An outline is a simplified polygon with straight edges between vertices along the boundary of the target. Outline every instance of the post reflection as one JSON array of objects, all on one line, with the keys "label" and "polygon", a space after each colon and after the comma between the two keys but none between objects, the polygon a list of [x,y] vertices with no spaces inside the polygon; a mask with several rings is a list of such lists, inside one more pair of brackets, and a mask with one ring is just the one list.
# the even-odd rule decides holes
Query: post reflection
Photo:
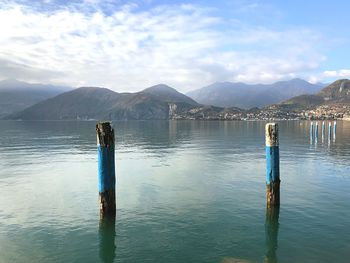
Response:
[{"label": "post reflection", "polygon": [[116,254],[115,238],[116,234],[115,225],[116,220],[115,215],[110,215],[106,216],[102,216],[100,217],[99,228],[99,254],[101,261],[102,262],[106,263],[110,263],[114,261]]},{"label": "post reflection", "polygon": [[278,241],[279,219],[279,213],[280,209],[279,205],[274,207],[267,207],[266,210],[265,232],[266,248],[265,261],[263,262],[268,263],[276,263],[278,262],[278,258],[276,253],[277,251],[278,245]]}]

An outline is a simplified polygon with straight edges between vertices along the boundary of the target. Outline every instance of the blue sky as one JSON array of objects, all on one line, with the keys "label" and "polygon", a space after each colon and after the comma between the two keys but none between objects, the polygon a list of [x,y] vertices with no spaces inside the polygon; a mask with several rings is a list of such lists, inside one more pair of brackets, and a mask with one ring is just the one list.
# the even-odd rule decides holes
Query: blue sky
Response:
[{"label": "blue sky", "polygon": [[299,77],[312,82],[330,82],[337,79],[350,77],[350,53],[347,49],[350,45],[350,29],[347,16],[350,5],[347,1],[260,1],[249,0],[185,1],[146,0],[140,1],[85,0],[63,1],[59,0],[29,1],[25,0],[11,1],[4,0],[0,4],[0,79],[15,78],[25,81],[80,86],[103,86],[119,91],[135,91],[160,83],[166,83],[184,92],[202,87],[217,81],[225,81],[255,83],[267,83]]}]

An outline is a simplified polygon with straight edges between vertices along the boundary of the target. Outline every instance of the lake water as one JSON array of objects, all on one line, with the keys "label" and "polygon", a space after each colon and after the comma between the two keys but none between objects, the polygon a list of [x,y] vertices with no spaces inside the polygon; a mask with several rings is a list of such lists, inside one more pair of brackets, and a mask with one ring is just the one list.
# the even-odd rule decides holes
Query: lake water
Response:
[{"label": "lake water", "polygon": [[272,219],[266,215],[265,154],[264,122],[169,121],[127,122],[113,122],[116,133],[117,213],[116,220],[100,220],[98,202],[97,161],[95,122],[22,122],[0,121],[0,262],[159,262],[163,263],[182,262],[252,262],[350,262],[350,122],[338,122],[337,137],[335,141],[322,140],[320,136],[317,142],[310,143],[309,132],[309,122],[297,121],[280,122],[281,190],[281,206]]}]

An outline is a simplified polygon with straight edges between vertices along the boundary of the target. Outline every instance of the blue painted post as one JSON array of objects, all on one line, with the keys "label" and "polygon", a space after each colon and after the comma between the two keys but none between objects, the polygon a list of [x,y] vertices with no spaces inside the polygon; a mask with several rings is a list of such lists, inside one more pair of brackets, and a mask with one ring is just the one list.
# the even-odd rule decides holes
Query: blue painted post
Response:
[{"label": "blue painted post", "polygon": [[322,138],[324,138],[325,134],[325,123],[323,120],[322,125]]},{"label": "blue painted post", "polygon": [[310,129],[310,140],[314,139],[313,138],[313,122],[311,122]]},{"label": "blue painted post", "polygon": [[319,125],[318,121],[316,121],[315,132],[315,139],[317,140],[318,139],[318,135]]},{"label": "blue painted post", "polygon": [[331,140],[332,132],[332,125],[330,120],[328,130],[328,140],[330,141]]},{"label": "blue painted post", "polygon": [[97,141],[98,159],[98,182],[99,192],[100,214],[103,215],[111,214],[115,214],[116,210],[115,191],[115,146],[114,131],[111,127],[110,122],[100,122],[96,124]]},{"label": "blue painted post", "polygon": [[280,201],[280,180],[279,157],[279,144],[278,127],[278,123],[268,123],[265,128],[266,146],[266,180],[267,190],[266,194],[267,198],[267,207],[279,205]]},{"label": "blue painted post", "polygon": [[334,120],[334,123],[333,136],[334,141],[336,138],[337,124],[336,120],[335,122]]}]

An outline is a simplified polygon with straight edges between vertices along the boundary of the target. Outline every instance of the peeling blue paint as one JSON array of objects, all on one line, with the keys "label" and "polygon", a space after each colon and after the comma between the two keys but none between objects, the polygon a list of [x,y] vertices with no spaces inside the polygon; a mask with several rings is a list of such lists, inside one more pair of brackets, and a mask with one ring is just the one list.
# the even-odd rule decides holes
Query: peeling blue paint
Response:
[{"label": "peeling blue paint", "polygon": [[111,190],[115,189],[115,154],[114,147],[97,146],[98,152],[98,182],[99,192],[101,193],[107,190]]},{"label": "peeling blue paint", "polygon": [[322,125],[322,137],[324,137],[325,133],[325,123],[323,120]]},{"label": "peeling blue paint", "polygon": [[279,159],[279,146],[266,146],[266,164],[267,162],[266,171],[266,183],[268,184],[279,181],[280,179]]}]

